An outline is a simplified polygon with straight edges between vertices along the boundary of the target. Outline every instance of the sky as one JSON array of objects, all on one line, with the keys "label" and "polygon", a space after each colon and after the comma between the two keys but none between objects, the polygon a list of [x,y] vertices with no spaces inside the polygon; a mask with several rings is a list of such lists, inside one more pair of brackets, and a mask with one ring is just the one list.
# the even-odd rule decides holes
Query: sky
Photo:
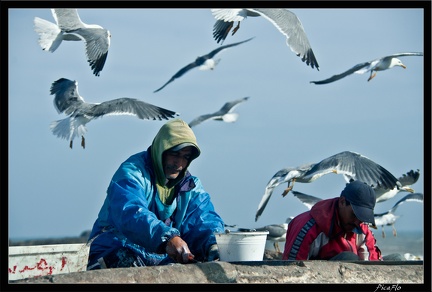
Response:
[{"label": "sky", "polygon": [[[216,209],[226,223],[249,228],[284,222],[286,218],[307,211],[306,207],[290,193],[285,197],[280,196],[287,184],[277,186],[261,217],[255,223],[255,214],[268,181],[280,169],[315,162],[346,150],[357,152],[376,162],[398,177],[412,169],[421,171],[419,181],[411,187],[417,192],[424,193],[424,177],[429,168],[424,159],[424,60],[430,60],[430,51],[424,51],[424,17],[422,8],[404,9],[322,9],[286,7],[300,18],[320,67],[319,71],[308,66],[289,49],[282,34],[266,19],[259,17],[245,19],[234,36],[228,35],[224,45],[256,37],[251,41],[224,51],[218,55],[222,59],[213,71],[192,70],[172,82],[159,92],[153,93],[185,65],[219,47],[211,34],[215,20],[209,9],[77,9],[82,21],[88,24],[98,24],[109,30],[112,36],[107,61],[99,77],[94,76],[86,60],[83,42],[63,42],[54,53],[43,51],[37,42],[38,36],[32,27],[35,16],[54,22],[50,9],[9,9],[8,156],[8,227],[10,239],[44,238],[74,236],[91,229],[105,198],[110,179],[121,163],[130,156],[147,148],[160,128],[166,121],[141,120],[132,116],[107,116],[87,123],[86,148],[82,149],[78,139],[71,150],[68,142],[53,135],[49,128],[50,122],[67,117],[55,110],[49,90],[55,79],[64,78],[78,81],[79,94],[88,102],[99,102],[121,97],[133,97],[180,113],[179,117],[188,122],[200,115],[217,111],[225,102],[249,96],[249,100],[236,107],[240,118],[234,123],[207,121],[193,128],[203,154],[189,166],[189,171],[200,178]],[[324,79],[347,70],[356,64],[399,52],[425,52],[425,57],[401,57],[406,69],[399,67],[379,73],[368,83],[368,74],[354,74],[331,84],[316,85],[309,82]],[[401,216],[394,225],[398,231],[423,230],[425,211],[430,213],[430,192],[424,204],[409,202],[400,206],[395,213]],[[294,190],[326,199],[339,196],[345,185],[342,175],[329,174],[311,183],[295,183]],[[374,213],[382,213],[390,209],[406,193],[400,193],[392,199],[376,205]],[[391,227],[384,228],[391,235]]]}]

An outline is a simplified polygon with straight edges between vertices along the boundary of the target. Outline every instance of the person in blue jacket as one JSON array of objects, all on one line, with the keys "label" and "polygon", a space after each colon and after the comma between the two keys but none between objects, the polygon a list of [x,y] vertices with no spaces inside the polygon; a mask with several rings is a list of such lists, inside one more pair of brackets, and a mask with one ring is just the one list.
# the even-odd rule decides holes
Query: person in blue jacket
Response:
[{"label": "person in blue jacket", "polygon": [[92,229],[89,239],[90,247],[87,270],[107,268],[151,266],[175,263],[188,263],[219,260],[219,252],[214,233],[224,232],[224,222],[215,210],[209,194],[205,191],[199,178],[191,175],[188,170],[189,164],[201,154],[193,132],[186,122],[178,118],[169,121],[162,126],[148,149],[133,155],[123,162],[113,176],[107,191],[107,195]]}]

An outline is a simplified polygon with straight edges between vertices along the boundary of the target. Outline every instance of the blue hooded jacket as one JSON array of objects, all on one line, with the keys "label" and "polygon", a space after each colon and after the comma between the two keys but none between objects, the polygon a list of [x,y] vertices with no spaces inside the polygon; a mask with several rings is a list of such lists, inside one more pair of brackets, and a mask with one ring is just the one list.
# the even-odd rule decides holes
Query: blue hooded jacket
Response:
[{"label": "blue hooded jacket", "polygon": [[[160,206],[167,206],[161,202],[156,185],[156,176],[151,155],[153,153],[152,148],[157,140],[157,135],[152,145],[145,151],[133,155],[120,165],[113,177],[107,191],[107,196],[96,220],[89,238],[90,247],[88,269],[97,263],[98,259],[124,246],[144,259],[144,265],[158,265],[172,262],[165,252],[165,243],[174,236],[180,236],[186,243],[197,261],[205,261],[210,246],[217,243],[213,232],[224,232],[224,223],[221,217],[216,213],[209,194],[205,191],[199,179],[191,174],[185,169],[183,176],[176,184],[174,188],[174,199],[167,211]],[[168,143],[163,149],[169,149],[172,145]],[[198,153],[194,158],[199,155],[199,149],[197,145]],[[177,139],[174,144],[180,144]],[[186,128],[186,123],[178,119],[183,123]]]}]

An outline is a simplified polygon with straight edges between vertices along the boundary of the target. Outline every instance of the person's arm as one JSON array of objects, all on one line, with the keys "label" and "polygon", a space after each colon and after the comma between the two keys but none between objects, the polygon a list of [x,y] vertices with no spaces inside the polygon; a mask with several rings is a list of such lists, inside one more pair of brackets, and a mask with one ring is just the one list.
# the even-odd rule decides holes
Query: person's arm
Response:
[{"label": "person's arm", "polygon": [[217,243],[214,233],[224,232],[224,223],[222,219],[215,210],[214,206],[211,201],[210,195],[205,191],[199,179],[195,177],[194,178],[195,187],[186,194],[184,194],[182,199],[189,198],[185,213],[181,231],[183,240],[187,242],[192,253],[195,254],[197,260],[214,260],[218,259],[218,252],[215,246]]},{"label": "person's arm", "polygon": [[376,246],[376,240],[373,233],[366,224],[363,224],[362,228],[365,234],[365,243],[369,257],[368,259],[372,261],[375,260],[382,260],[382,255],[380,250],[378,246]]},{"label": "person's arm", "polygon": [[[314,235],[315,233],[314,231],[315,225],[308,221],[304,224],[304,218],[297,216],[289,223],[286,237],[286,241],[284,250],[282,260],[309,260],[310,254],[315,251],[311,251],[312,246],[315,239]],[[317,248],[316,253],[318,253],[320,247],[315,247]]]},{"label": "person's arm", "polygon": [[125,179],[120,181],[112,183],[108,190],[108,197],[110,201],[110,209],[111,219],[116,229],[122,233],[129,240],[134,243],[143,246],[150,252],[156,252],[161,245],[176,236],[180,236],[180,232],[176,229],[168,226],[158,219],[156,215],[148,209],[148,203],[146,197],[146,188],[129,179]]}]

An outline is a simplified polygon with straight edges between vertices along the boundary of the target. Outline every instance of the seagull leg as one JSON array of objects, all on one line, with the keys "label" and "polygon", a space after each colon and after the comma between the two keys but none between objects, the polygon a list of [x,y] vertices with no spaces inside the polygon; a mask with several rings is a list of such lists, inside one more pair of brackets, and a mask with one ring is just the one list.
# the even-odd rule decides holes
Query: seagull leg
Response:
[{"label": "seagull leg", "polygon": [[81,146],[82,146],[84,150],[85,148],[85,140],[84,136],[82,136]]},{"label": "seagull leg", "polygon": [[394,225],[392,225],[393,233],[394,237],[398,236],[397,235],[396,229],[395,229]]},{"label": "seagull leg", "polygon": [[238,25],[233,29],[232,34],[233,36],[235,34],[240,27],[240,21],[238,21]]},{"label": "seagull leg", "polygon": [[282,194],[283,197],[285,197],[292,189],[294,185],[295,179],[292,179],[291,181],[292,185],[290,187],[290,182],[288,183],[288,187],[286,188]]},{"label": "seagull leg", "polygon": [[70,145],[69,145],[72,150],[73,146],[73,140],[71,140],[70,143]]},{"label": "seagull leg", "polygon": [[373,74],[371,74],[367,81],[369,81],[373,79],[376,75],[376,72],[373,72]]},{"label": "seagull leg", "polygon": [[385,238],[386,236],[384,230],[384,228],[382,228],[382,237]]}]

